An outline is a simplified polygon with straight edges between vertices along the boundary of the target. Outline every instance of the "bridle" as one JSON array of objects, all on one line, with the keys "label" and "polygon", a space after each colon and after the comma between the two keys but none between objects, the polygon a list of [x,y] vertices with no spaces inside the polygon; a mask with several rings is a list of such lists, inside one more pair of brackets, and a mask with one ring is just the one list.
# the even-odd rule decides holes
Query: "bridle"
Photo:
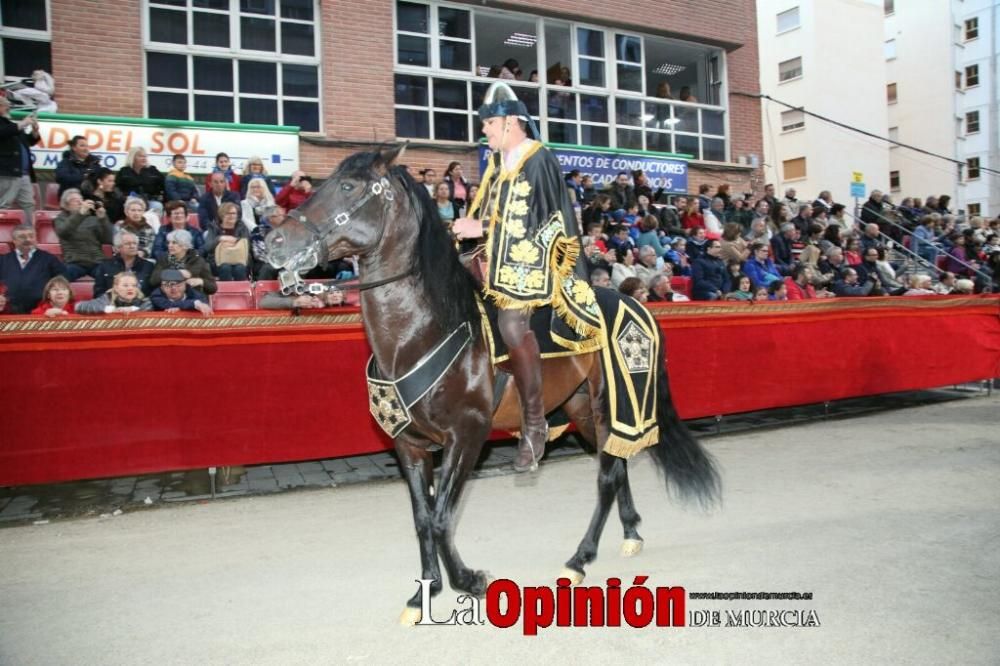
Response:
[{"label": "bridle", "polygon": [[[368,187],[366,193],[347,209],[333,216],[333,224],[324,232],[304,215],[298,217],[298,222],[313,235],[313,245],[324,248],[327,236],[339,227],[351,222],[354,215],[376,197],[383,198],[381,229],[373,247],[381,245],[386,229],[386,219],[388,208],[395,199],[395,194],[388,176],[381,176]],[[316,283],[306,284],[297,271],[290,271],[286,269],[279,276],[280,291],[286,295],[294,294],[299,295],[306,294],[317,295],[339,289],[363,291],[375,288],[398,281],[412,274],[412,269],[396,275],[370,282],[359,282],[346,286],[355,282],[355,278],[335,280],[324,283]]]}]

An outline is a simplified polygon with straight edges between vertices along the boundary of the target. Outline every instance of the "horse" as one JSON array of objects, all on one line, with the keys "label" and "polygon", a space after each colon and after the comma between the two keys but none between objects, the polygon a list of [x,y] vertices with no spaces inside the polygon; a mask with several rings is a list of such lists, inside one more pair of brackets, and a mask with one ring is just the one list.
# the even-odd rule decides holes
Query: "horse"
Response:
[{"label": "horse", "polygon": [[[479,326],[482,315],[473,278],[461,262],[454,242],[426,193],[397,162],[402,146],[379,146],[375,151],[357,153],[345,159],[310,199],[270,232],[265,241],[271,265],[282,270],[283,280],[319,264],[357,255],[362,320],[375,365],[383,378],[403,378],[455,332],[467,325],[472,337],[409,411],[410,422],[392,440],[410,496],[421,561],[421,579],[433,581],[428,588],[432,597],[442,591],[441,563],[454,590],[482,597],[489,582],[488,574],[465,565],[454,543],[457,504],[466,481],[492,429],[516,432],[520,425],[520,409],[513,381],[495,397],[496,372]],[[624,530],[623,556],[637,555],[643,545],[627,473],[627,461],[602,451],[608,430],[600,352],[543,360],[544,403],[547,414],[561,407],[582,435],[599,452],[598,501],[586,533],[561,574],[577,585],[585,578],[585,566],[595,560],[599,539],[615,500]],[[656,374],[658,441],[649,448],[671,494],[710,506],[720,493],[720,480],[714,461],[680,420],[672,403],[663,354],[662,333],[657,329],[661,342]],[[420,590],[406,602],[400,621],[407,625],[420,621],[422,594]],[[432,452],[442,450],[439,479],[435,482]]]}]

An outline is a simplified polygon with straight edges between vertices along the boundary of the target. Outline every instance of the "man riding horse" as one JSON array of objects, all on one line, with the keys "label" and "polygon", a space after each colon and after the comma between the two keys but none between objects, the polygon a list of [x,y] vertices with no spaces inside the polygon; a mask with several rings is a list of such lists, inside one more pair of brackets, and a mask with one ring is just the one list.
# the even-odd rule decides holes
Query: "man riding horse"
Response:
[{"label": "man riding horse", "polygon": [[518,471],[534,470],[543,453],[549,432],[543,405],[541,360],[538,342],[530,325],[532,310],[551,304],[560,321],[553,321],[553,337],[559,344],[577,351],[593,350],[601,345],[600,322],[593,295],[578,259],[580,250],[578,225],[557,158],[539,142],[539,133],[525,106],[506,84],[499,82],[492,85],[478,111],[491,153],[479,190],[466,217],[456,220],[452,229],[459,239],[485,238],[488,267],[484,276],[483,292],[497,306],[499,330],[509,354],[509,365],[521,400],[522,418],[519,447],[513,468]]}]

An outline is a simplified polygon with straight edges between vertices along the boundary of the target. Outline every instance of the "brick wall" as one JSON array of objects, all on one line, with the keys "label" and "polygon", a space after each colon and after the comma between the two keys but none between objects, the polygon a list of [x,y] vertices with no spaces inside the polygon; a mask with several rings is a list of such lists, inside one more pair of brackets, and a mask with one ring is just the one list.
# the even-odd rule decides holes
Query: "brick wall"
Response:
[{"label": "brick wall", "polygon": [[[142,117],[143,104],[142,8],[139,0],[52,0],[53,68],[58,84],[58,100],[62,112],[71,113]],[[322,37],[322,111],[326,138],[333,141],[370,142],[393,140],[395,131],[393,84],[393,2],[386,0],[339,0],[321,3]],[[660,32],[669,36],[727,46],[728,90],[756,93],[759,85],[754,0],[612,0],[601,3],[600,17],[624,17],[607,23],[640,32]],[[763,157],[759,101],[730,95],[729,106],[731,160],[750,153]],[[408,150],[405,160],[415,170],[431,166],[440,174],[452,159],[464,162],[467,173],[477,173],[475,149],[459,152],[414,147]],[[749,170],[717,170],[692,164],[689,182],[695,192],[699,182],[731,182],[733,192],[762,189],[760,174]],[[342,158],[358,148],[313,145],[303,141],[301,151],[302,168],[320,177],[326,176]],[[573,20],[580,14],[577,0],[539,0],[506,2],[504,8],[531,13],[539,11]],[[496,4],[487,0],[474,6]]]}]

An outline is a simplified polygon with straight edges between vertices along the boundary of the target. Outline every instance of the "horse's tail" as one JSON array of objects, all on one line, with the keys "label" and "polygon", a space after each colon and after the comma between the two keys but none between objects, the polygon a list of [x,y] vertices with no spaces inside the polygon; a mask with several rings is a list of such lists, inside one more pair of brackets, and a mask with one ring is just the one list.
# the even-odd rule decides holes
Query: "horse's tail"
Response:
[{"label": "horse's tail", "polygon": [[[706,451],[679,417],[672,401],[666,366],[661,352],[657,377],[657,416],[659,432],[659,442],[649,449],[657,466],[662,470],[668,493],[676,494],[682,501],[696,500],[703,508],[708,508],[721,501],[721,482],[714,458]],[[661,350],[665,347],[661,332]]]}]

